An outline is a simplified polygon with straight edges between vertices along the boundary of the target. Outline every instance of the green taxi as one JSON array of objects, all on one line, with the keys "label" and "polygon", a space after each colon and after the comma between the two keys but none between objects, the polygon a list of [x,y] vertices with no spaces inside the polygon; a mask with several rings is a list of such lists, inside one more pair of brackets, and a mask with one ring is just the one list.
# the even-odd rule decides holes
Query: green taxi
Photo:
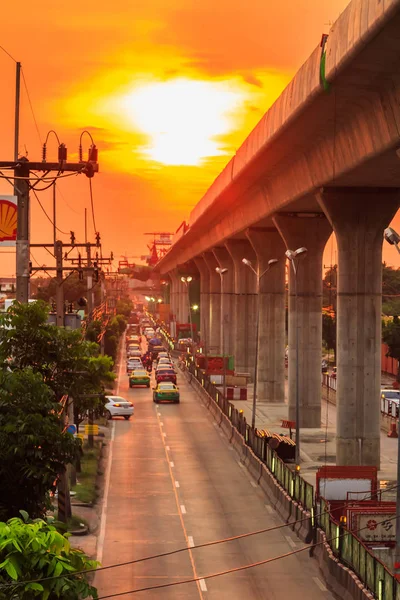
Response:
[{"label": "green taxi", "polygon": [[153,402],[157,403],[167,401],[176,403],[180,403],[180,398],[179,389],[174,383],[170,382],[160,382],[157,387],[153,388]]},{"label": "green taxi", "polygon": [[148,373],[143,369],[136,369],[131,372],[131,373],[129,377],[129,387],[132,388],[135,386],[145,386],[149,388],[150,386],[150,377]]}]

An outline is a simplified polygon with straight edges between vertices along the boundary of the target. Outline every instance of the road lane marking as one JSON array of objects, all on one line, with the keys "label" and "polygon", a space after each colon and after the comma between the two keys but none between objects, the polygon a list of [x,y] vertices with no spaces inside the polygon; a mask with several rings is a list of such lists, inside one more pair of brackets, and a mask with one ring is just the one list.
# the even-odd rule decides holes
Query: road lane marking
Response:
[{"label": "road lane marking", "polygon": [[186,514],[187,512],[185,506],[186,505],[180,505],[180,507],[182,514]]},{"label": "road lane marking", "polygon": [[[201,587],[199,583],[199,579],[196,568],[192,551],[189,548],[194,546],[193,538],[187,535],[187,531],[185,525],[182,512],[181,511],[177,489],[174,485],[173,490],[174,492],[176,505],[183,533],[187,544],[189,549],[188,553],[191,564],[194,577],[200,600],[204,600],[204,598]],[[168,458],[168,454],[167,450],[169,447],[165,445],[165,432],[161,437],[164,448],[165,455],[167,460],[171,482],[172,484],[174,481],[173,473],[169,463]],[[159,425],[160,434],[162,433],[161,427]],[[192,543],[190,546],[190,539]],[[159,419],[157,419],[158,423],[159,424]]]},{"label": "road lane marking", "polygon": [[205,592],[207,591],[207,588],[206,583],[204,579],[200,579],[199,582],[201,590]]},{"label": "road lane marking", "polygon": [[176,488],[180,488],[180,486],[179,481],[175,480],[175,486]]},{"label": "road lane marking", "polygon": [[163,426],[165,424],[162,422],[160,422],[160,426]]},{"label": "road lane marking", "polygon": [[313,579],[314,581],[321,591],[325,592],[328,591],[326,587],[321,580],[317,577],[313,577]]},{"label": "road lane marking", "polygon": [[295,543],[290,536],[285,536],[285,538],[287,542],[292,548],[296,548],[296,544]]},{"label": "road lane marking", "polygon": [[188,546],[190,547],[194,547],[194,541],[192,536],[188,536],[187,538],[188,542]]},{"label": "road lane marking", "polygon": [[238,467],[244,468],[244,465],[239,461],[237,461],[237,464],[240,466]]},{"label": "road lane marking", "polygon": [[255,488],[256,488],[258,487],[256,483],[252,480],[250,480],[250,484]]},{"label": "road lane marking", "polygon": [[112,459],[113,451],[113,445],[115,437],[115,422],[112,422],[111,437],[110,436],[109,452],[107,464],[107,469],[105,479],[105,485],[104,490],[103,503],[101,515],[101,522],[97,548],[97,560],[100,564],[102,562],[104,546],[105,537],[106,521],[108,501],[109,490],[110,486],[111,472]]},{"label": "road lane marking", "polygon": [[272,507],[269,505],[265,504],[265,507],[266,509],[269,514],[273,514],[273,512],[274,512]]},{"label": "road lane marking", "polygon": [[166,446],[166,450],[169,452],[170,451],[170,447],[168,446]]},{"label": "road lane marking", "polygon": [[162,436],[163,434],[163,437],[165,437],[167,436],[166,432],[163,432]]},{"label": "road lane marking", "polygon": [[170,464],[171,468],[175,468],[173,467],[175,466],[173,461],[170,461]]}]

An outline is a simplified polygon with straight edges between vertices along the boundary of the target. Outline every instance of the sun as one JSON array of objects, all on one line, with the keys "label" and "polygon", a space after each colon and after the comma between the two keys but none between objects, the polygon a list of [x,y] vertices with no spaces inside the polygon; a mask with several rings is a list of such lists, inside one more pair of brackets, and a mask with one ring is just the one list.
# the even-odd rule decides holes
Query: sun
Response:
[{"label": "sun", "polygon": [[121,109],[136,129],[148,137],[148,145],[139,149],[142,154],[154,161],[167,165],[200,165],[205,158],[225,154],[221,137],[231,132],[235,125],[235,113],[245,100],[245,94],[226,82],[214,82],[179,78],[173,80],[147,83],[136,87],[121,99]]}]

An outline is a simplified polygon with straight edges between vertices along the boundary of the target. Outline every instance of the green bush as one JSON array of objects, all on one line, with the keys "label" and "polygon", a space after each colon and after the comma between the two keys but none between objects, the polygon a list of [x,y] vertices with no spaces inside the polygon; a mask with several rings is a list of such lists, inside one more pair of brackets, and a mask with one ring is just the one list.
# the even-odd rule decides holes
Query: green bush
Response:
[{"label": "green bush", "polygon": [[90,597],[98,598],[97,590],[89,584],[85,572],[73,577],[71,573],[96,569],[99,564],[95,561],[89,560],[87,556],[79,550],[72,548],[68,540],[68,534],[63,534],[58,531],[55,525],[40,519],[30,520],[27,513],[20,511],[23,519],[15,517],[6,522],[0,522],[0,600],[31,600],[35,598],[42,600],[55,600],[61,598],[65,600],[83,600]]}]

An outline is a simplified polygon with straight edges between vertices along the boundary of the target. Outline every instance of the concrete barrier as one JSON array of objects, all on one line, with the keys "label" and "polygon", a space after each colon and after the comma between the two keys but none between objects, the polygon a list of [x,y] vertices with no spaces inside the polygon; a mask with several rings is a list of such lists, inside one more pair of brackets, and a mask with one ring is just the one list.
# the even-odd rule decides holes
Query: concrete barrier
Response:
[{"label": "concrete barrier", "polygon": [[326,541],[326,537],[323,531],[312,527],[310,513],[301,506],[286,492],[266,466],[253,452],[250,447],[246,445],[244,438],[233,426],[214,401],[208,402],[210,397],[193,376],[191,380],[196,382],[195,387],[200,397],[215,419],[219,412],[222,416],[220,421],[222,431],[226,434],[241,461],[260,486],[270,504],[287,523],[294,522],[290,527],[303,542],[310,543],[316,534],[316,545],[309,548],[313,550],[312,556],[318,560],[320,567],[328,586],[343,600],[374,600],[374,595],[369,592],[354,572],[338,560],[334,555],[329,545]]},{"label": "concrete barrier", "polygon": [[322,530],[318,529],[317,534],[316,544],[313,555],[317,559],[325,580],[330,588],[334,590],[342,600],[373,600],[376,596],[370,592],[359,579],[356,574],[337,559],[334,555],[326,539],[326,535]]}]

